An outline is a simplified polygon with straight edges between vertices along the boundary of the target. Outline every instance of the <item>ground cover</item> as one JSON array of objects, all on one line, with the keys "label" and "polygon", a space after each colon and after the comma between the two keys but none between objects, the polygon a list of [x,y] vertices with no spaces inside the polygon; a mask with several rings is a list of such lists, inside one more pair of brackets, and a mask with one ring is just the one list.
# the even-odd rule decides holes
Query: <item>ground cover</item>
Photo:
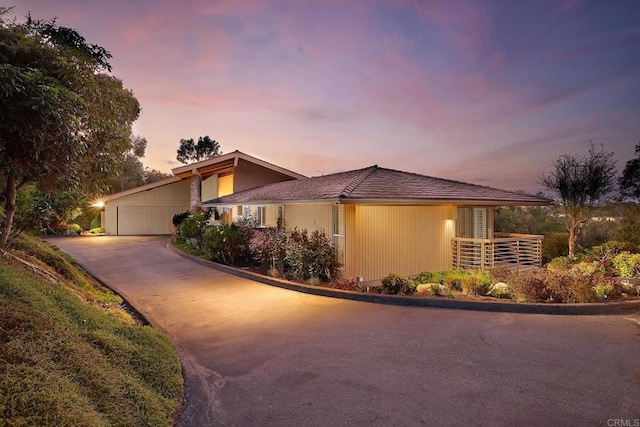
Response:
[{"label": "ground cover", "polygon": [[122,299],[83,273],[70,258],[50,245],[31,237],[19,237],[13,249],[4,252],[0,260],[0,418],[3,425],[174,426],[182,401],[182,380],[181,367],[174,347],[163,333],[143,324],[123,308]]}]

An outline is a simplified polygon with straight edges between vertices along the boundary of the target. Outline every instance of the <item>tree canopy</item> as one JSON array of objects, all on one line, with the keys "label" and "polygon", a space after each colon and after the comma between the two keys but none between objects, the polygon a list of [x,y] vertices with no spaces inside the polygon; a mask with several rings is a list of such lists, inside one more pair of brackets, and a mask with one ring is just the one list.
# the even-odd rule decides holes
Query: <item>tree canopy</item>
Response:
[{"label": "tree canopy", "polygon": [[0,6],[0,134],[0,172],[3,176],[4,211],[0,231],[0,245],[6,245],[16,208],[16,192],[31,182],[43,187],[61,186],[65,188],[80,187],[89,191],[104,187],[104,178],[114,171],[123,155],[136,149],[130,128],[140,113],[140,105],[131,91],[125,88],[119,79],[107,73],[111,70],[109,52],[103,48],[89,43],[73,29],[56,26],[55,20],[41,21],[34,20],[29,16],[24,23],[5,19],[11,10]]},{"label": "tree canopy", "polygon": [[638,143],[635,148],[636,158],[629,160],[626,164],[619,181],[620,192],[622,197],[632,198],[640,202],[640,143]]},{"label": "tree canopy", "polygon": [[180,145],[177,151],[177,160],[184,164],[196,162],[208,159],[222,154],[218,141],[212,140],[208,135],[203,137],[199,137],[197,142],[192,139],[180,139]]},{"label": "tree canopy", "polygon": [[565,225],[569,233],[569,258],[575,258],[576,240],[582,226],[590,220],[593,210],[614,187],[615,179],[615,161],[613,157],[613,153],[605,152],[602,145],[598,151],[591,142],[588,154],[582,157],[572,154],[566,154],[559,157],[553,164],[553,171],[540,175],[540,183],[553,192],[559,197],[564,213]]}]

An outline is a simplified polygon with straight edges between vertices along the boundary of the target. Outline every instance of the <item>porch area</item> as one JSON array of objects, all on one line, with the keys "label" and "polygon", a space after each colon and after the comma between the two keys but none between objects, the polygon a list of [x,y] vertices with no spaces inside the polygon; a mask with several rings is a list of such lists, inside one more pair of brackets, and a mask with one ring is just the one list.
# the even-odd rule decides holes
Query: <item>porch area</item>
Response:
[{"label": "porch area", "polygon": [[522,270],[541,266],[542,260],[542,235],[536,235],[505,233],[495,233],[493,238],[487,239],[454,237],[451,241],[452,247],[452,265],[454,269],[488,269],[496,267],[504,267],[517,270]]}]

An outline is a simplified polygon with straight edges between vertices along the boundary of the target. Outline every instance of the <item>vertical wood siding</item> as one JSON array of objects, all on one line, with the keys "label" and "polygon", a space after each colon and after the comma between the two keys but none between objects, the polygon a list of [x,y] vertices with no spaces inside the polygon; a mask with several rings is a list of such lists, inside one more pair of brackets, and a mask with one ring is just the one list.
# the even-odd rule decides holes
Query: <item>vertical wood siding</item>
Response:
[{"label": "vertical wood siding", "polygon": [[105,233],[113,235],[118,234],[171,234],[172,218],[175,213],[183,212],[189,208],[190,198],[190,180],[185,180],[178,182],[133,194],[108,202],[105,208]]},{"label": "vertical wood siding", "polygon": [[323,230],[328,238],[332,239],[333,221],[332,215],[333,209],[333,204],[290,204],[285,206],[285,220],[286,228],[291,230],[295,228],[302,229],[307,229],[308,231],[319,230]]},{"label": "vertical wood siding", "polygon": [[355,209],[355,238],[349,239],[355,247],[347,249],[351,263],[344,272],[350,277],[363,276],[365,281],[378,280],[393,272],[403,275],[412,276],[426,270],[434,271],[451,268],[451,238],[455,236],[454,221],[449,218],[450,206],[371,206],[357,205]]}]

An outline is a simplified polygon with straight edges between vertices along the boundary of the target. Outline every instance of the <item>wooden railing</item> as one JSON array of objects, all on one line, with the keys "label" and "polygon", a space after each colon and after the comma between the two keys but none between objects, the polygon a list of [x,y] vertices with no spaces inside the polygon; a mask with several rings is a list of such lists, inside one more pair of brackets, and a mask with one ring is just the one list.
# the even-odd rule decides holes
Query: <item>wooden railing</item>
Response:
[{"label": "wooden railing", "polygon": [[452,239],[453,268],[460,269],[486,269],[500,266],[519,270],[541,266],[542,240],[544,236],[538,235],[514,234],[506,233],[496,233],[492,239],[456,238]]}]

